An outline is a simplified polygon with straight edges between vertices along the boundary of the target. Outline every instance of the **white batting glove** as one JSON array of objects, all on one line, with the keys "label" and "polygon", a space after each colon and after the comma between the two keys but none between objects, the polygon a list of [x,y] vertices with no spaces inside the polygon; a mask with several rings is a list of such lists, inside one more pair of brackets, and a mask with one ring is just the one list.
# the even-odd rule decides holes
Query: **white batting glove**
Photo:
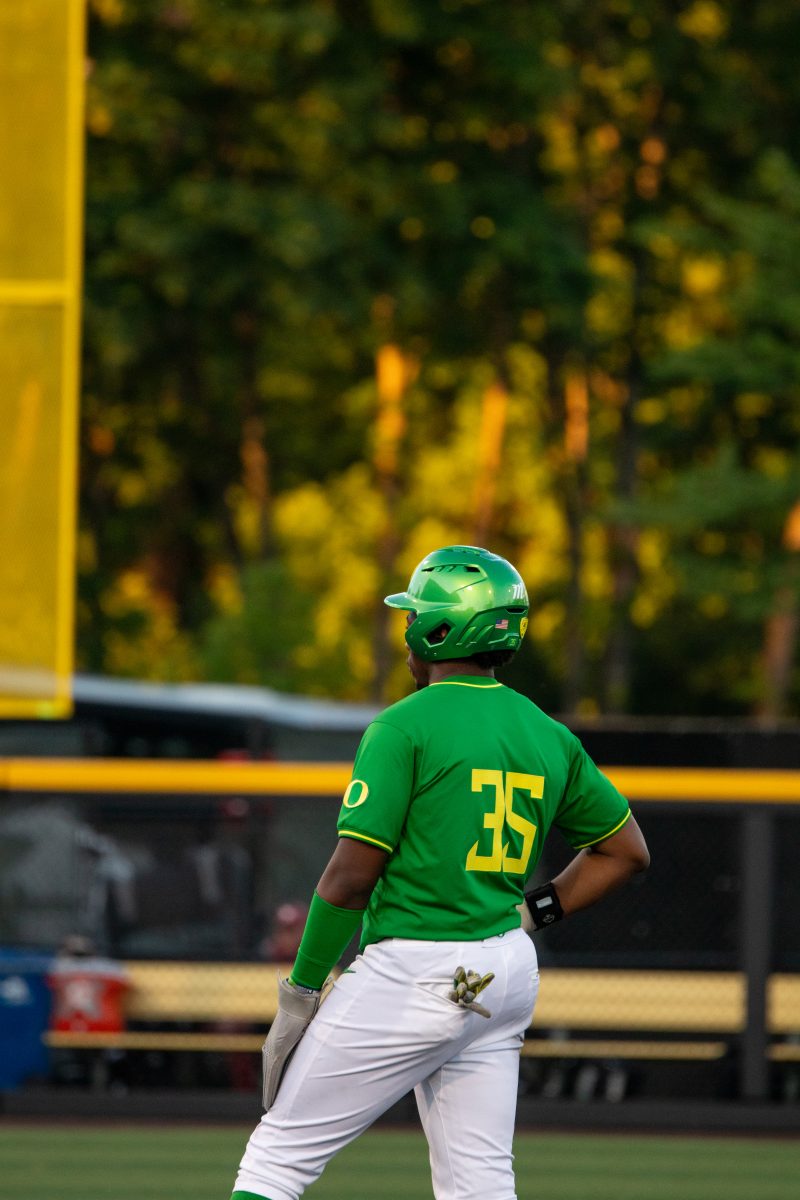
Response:
[{"label": "white batting glove", "polygon": [[263,1085],[262,1100],[264,1110],[268,1111],[274,1102],[284,1073],[292,1054],[318,1009],[322,992],[301,988],[279,977],[278,984],[278,1012],[262,1048]]},{"label": "white batting glove", "polygon": [[476,998],[494,979],[494,973],[489,973],[483,976],[476,972],[460,966],[455,971],[452,990],[448,994],[448,998],[456,1004],[487,1018],[491,1017],[491,1012],[478,1002]]}]

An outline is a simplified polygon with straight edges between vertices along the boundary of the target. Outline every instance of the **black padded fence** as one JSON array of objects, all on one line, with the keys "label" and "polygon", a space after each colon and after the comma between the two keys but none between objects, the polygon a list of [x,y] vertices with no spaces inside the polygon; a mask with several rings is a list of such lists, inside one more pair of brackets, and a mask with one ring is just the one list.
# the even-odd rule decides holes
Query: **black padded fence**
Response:
[{"label": "black padded fence", "polygon": [[[653,853],[650,871],[598,906],[535,936],[542,976],[541,1013],[534,1021],[523,1074],[524,1088],[543,1094],[620,1094],[664,1088],[672,1094],[705,1088],[707,1095],[791,1101],[800,1090],[800,877],[800,804],[698,802],[686,796],[679,800],[638,801],[633,807]],[[0,945],[6,953],[54,952],[75,934],[90,940],[96,954],[125,963],[163,963],[163,971],[181,971],[181,964],[262,964],[290,960],[310,894],[335,844],[338,795],[73,793],[9,790],[0,799]],[[127,1054],[128,1084],[158,1082],[255,1086],[255,1058],[250,1047],[246,1060],[226,1051],[216,1055],[149,1053]],[[244,973],[240,987],[257,989],[239,1013],[217,1014],[214,1029],[261,1036],[269,1013],[259,1022],[260,975]],[[569,857],[569,848],[552,833],[535,878],[552,878]],[[191,1004],[155,1027],[189,1032],[210,1027]]]}]

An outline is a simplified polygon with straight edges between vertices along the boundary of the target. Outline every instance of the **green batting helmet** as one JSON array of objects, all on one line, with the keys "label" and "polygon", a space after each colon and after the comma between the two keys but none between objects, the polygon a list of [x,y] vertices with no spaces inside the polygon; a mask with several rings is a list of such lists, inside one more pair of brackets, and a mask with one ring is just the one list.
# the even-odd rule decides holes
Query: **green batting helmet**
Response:
[{"label": "green batting helmet", "polygon": [[[406,629],[406,641],[410,649],[426,662],[467,658],[479,652],[518,649],[527,626],[528,598],[522,577],[507,560],[484,549],[468,546],[450,546],[432,552],[415,569],[406,592],[385,597],[387,606],[414,612],[417,618]],[[430,640],[442,627],[446,627],[445,637]]]}]

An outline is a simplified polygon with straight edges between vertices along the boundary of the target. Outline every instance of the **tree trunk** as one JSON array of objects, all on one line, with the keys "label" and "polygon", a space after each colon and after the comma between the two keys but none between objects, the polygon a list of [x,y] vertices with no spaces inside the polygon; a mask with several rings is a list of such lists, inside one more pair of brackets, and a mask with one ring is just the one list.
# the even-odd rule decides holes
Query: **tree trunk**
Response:
[{"label": "tree trunk", "polygon": [[586,662],[583,631],[583,591],[582,584],[583,556],[583,528],[585,513],[586,464],[589,440],[589,413],[587,380],[584,372],[570,371],[567,376],[564,389],[565,420],[564,425],[564,453],[565,457],[564,496],[569,571],[566,591],[564,709],[566,713],[575,713],[584,695]]},{"label": "tree trunk", "polygon": [[[395,514],[398,492],[399,451],[406,425],[404,406],[405,391],[415,373],[415,365],[395,344],[387,343],[379,348],[376,358],[377,412],[375,429],[374,466],[378,487],[384,503],[385,521],[377,546],[377,558],[380,580],[388,580],[397,552],[397,535]],[[389,634],[390,612],[378,596],[375,613],[373,698],[377,702],[383,702],[392,659],[392,650]]]},{"label": "tree trunk", "polygon": [[[774,608],[765,623],[763,655],[763,693],[757,708],[757,714],[763,721],[774,721],[785,715],[800,626],[798,603],[797,561],[791,559],[791,580],[776,593]],[[800,550],[800,501],[791,510],[785,523],[782,541],[789,554],[796,555]]]},{"label": "tree trunk", "polygon": [[[611,567],[613,577],[612,622],[605,658],[604,709],[610,713],[624,712],[629,708],[632,670],[632,656],[630,616],[630,604],[638,577],[638,567],[636,559],[637,529],[622,522],[610,525],[608,532]],[[636,442],[632,416],[634,398],[631,390],[624,404],[617,456],[617,495],[626,500],[633,498],[635,486],[635,454]]]},{"label": "tree trunk", "polygon": [[497,478],[501,466],[503,445],[507,418],[508,392],[500,382],[495,381],[486,388],[482,396],[480,428],[478,438],[478,464],[473,501],[473,543],[480,546],[485,545],[490,536],[492,528]]}]

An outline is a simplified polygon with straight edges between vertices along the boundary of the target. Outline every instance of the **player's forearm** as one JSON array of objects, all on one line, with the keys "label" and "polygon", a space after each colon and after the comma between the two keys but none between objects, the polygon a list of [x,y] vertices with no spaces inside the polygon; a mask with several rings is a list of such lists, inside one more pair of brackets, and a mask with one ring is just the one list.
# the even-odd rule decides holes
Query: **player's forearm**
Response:
[{"label": "player's forearm", "polygon": [[374,886],[374,880],[367,878],[363,878],[337,868],[336,863],[330,863],[320,879],[316,889],[317,893],[330,904],[347,909],[363,910],[369,902]]},{"label": "player's forearm", "polygon": [[386,853],[369,845],[342,836],[317,886],[290,979],[294,983],[315,989],[320,987],[361,923],[362,916],[386,859]]},{"label": "player's forearm", "polygon": [[552,882],[565,916],[593,905],[623,885],[638,871],[643,870],[646,864],[639,860],[613,857],[588,849],[580,852]]},{"label": "player's forearm", "polygon": [[581,851],[552,882],[564,915],[589,907],[627,882],[634,874],[646,870],[651,858],[644,838],[635,818],[631,814],[621,829],[598,844]]},{"label": "player's forearm", "polygon": [[384,850],[350,837],[341,837],[317,885],[317,893],[330,904],[347,909],[364,909],[369,902],[372,892],[385,865],[387,856]]}]

